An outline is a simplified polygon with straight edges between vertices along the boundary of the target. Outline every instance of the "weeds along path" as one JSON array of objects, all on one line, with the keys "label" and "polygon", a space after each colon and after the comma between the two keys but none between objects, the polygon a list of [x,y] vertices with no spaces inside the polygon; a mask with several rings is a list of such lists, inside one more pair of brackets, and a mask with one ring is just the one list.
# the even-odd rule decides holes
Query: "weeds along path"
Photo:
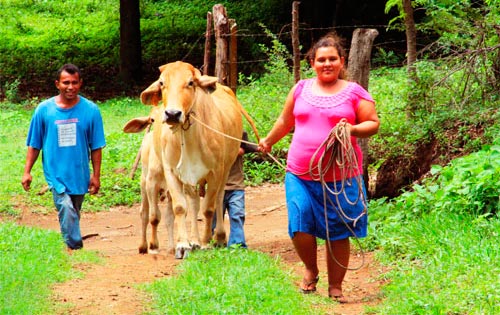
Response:
[{"label": "weeds along path", "polygon": [[[137,288],[137,284],[148,283],[160,278],[173,275],[180,261],[165,252],[166,235],[164,225],[160,225],[160,253],[156,255],[140,255],[137,250],[140,234],[139,205],[131,207],[117,207],[108,212],[91,214],[83,213],[81,222],[82,234],[91,236],[84,241],[85,249],[98,251],[104,258],[104,264],[80,265],[76,267],[82,272],[83,277],[59,284],[54,287],[54,303],[62,305],[61,314],[88,315],[122,315],[126,314],[137,315],[148,309],[148,299]],[[278,185],[266,185],[257,187],[247,187],[246,194],[247,217],[245,226],[248,247],[275,256],[279,255],[284,263],[296,272],[297,286],[302,274],[302,267],[287,233],[287,218],[283,187]],[[332,302],[331,314],[362,314],[365,305],[375,305],[379,300],[380,275],[381,271],[373,261],[371,253],[366,253],[364,267],[356,271],[349,271],[346,277],[344,292],[351,302],[341,305]],[[39,215],[26,211],[20,220],[21,224],[59,230],[55,211],[49,215]],[[318,294],[327,295],[326,266],[324,258],[324,246],[319,253],[320,281],[318,285]],[[352,253],[351,266],[359,266],[362,258],[356,253]]]}]

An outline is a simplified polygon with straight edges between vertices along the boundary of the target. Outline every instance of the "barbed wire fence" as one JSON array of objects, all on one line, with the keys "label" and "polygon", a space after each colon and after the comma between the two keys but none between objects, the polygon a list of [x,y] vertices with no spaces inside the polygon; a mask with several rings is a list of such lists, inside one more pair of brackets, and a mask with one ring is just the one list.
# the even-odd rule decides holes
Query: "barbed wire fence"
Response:
[{"label": "barbed wire fence", "polygon": [[[378,24],[371,25],[367,24],[365,25],[344,26],[324,27],[301,27],[300,31],[302,38],[306,33],[321,32],[327,33],[330,32],[337,32],[338,30],[347,29],[353,31],[358,28],[374,28],[380,31],[386,32],[388,25]],[[381,49],[387,50],[393,48],[402,47],[398,52],[404,54],[405,52],[406,39],[394,40],[376,41],[373,46],[376,50]],[[238,40],[246,38],[253,38],[257,40],[254,42],[260,42],[265,43],[265,39],[269,39],[269,34],[264,33],[250,33],[248,29],[240,29],[235,35]],[[291,25],[287,24],[282,27],[282,31],[278,32],[276,36],[281,43],[288,47],[290,46],[291,42],[292,31],[283,31],[283,29],[287,28]],[[190,46],[188,52],[180,59],[183,60],[189,59],[193,52],[200,47],[199,45],[205,38],[205,33],[199,35],[197,39]],[[269,62],[270,58],[262,58],[258,59],[244,59],[246,60],[238,59],[237,64],[250,64],[254,63],[257,64]],[[302,59],[306,53],[302,49],[301,54]],[[310,44],[314,41],[314,37],[310,36]],[[390,66],[401,66],[401,64],[397,65],[387,65]],[[291,53],[290,54],[290,58],[292,58]]]}]

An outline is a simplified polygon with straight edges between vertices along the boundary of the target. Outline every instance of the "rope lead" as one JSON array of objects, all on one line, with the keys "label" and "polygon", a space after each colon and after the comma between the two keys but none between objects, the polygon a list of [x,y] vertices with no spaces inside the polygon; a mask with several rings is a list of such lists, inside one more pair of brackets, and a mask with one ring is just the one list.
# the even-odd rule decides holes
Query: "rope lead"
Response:
[{"label": "rope lead", "polygon": [[[350,130],[347,126],[347,120],[344,118],[331,130],[328,136],[318,148],[311,158],[309,166],[309,173],[312,179],[321,182],[323,190],[323,202],[326,227],[327,243],[333,260],[340,266],[348,270],[358,270],[364,266],[365,260],[365,255],[364,250],[356,234],[349,225],[348,222],[353,222],[354,227],[362,216],[367,214],[367,206],[362,187],[360,176],[358,176],[358,162],[355,151],[352,145]],[[328,202],[335,209],[344,224],[351,233],[360,247],[362,255],[362,260],[361,265],[355,268],[349,268],[341,264],[333,255],[330,239],[330,232],[328,226],[327,206]],[[362,212],[356,217],[352,218],[345,213],[340,204],[339,197],[342,194],[349,205],[356,205],[361,198],[364,207]],[[352,185],[352,179],[357,180],[358,188],[358,194],[355,200],[351,201],[345,193],[345,185]],[[336,165],[340,171],[340,178],[341,184],[340,189],[337,189],[335,183],[331,189],[325,180],[328,171],[331,171],[333,176],[333,183],[337,182]],[[334,195],[338,207],[337,208],[329,196]],[[318,161],[314,167],[316,159]]]}]

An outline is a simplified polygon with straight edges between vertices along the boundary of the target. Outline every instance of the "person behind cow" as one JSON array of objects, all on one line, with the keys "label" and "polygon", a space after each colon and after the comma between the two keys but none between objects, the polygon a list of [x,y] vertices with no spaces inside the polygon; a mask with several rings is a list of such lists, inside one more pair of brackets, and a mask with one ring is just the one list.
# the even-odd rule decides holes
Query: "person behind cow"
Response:
[{"label": "person behind cow", "polygon": [[[100,190],[100,180],[102,148],[106,145],[101,114],[97,105],[80,95],[79,92],[83,82],[79,68],[72,64],[65,64],[58,70],[54,86],[59,90],[59,94],[44,101],[38,105],[32,117],[27,137],[27,152],[24,173],[22,177],[22,185],[25,190],[29,191],[32,180],[31,170],[41,151],[44,175],[53,196],[53,200],[57,210],[62,235],[68,249],[79,249],[83,247],[83,243],[80,228],[80,211],[86,193],[95,194]],[[90,171],[89,161],[92,161],[92,175]]]},{"label": "person behind cow", "polygon": [[[223,218],[227,210],[230,222],[230,229],[229,238],[227,246],[230,247],[239,246],[242,248],[247,248],[247,246],[244,232],[245,212],[245,190],[243,166],[243,154],[250,152],[257,152],[257,146],[248,143],[248,136],[246,131],[243,131],[242,140],[237,158],[236,159],[231,168],[225,188],[223,203]],[[214,215],[212,227],[215,228],[216,222],[216,218]]]},{"label": "person behind cow", "polygon": [[[259,141],[259,150],[265,153],[270,152],[272,145],[281,139],[294,127],[295,129],[288,153],[285,180],[285,185],[288,214],[288,230],[297,253],[306,267],[300,287],[303,293],[315,292],[318,280],[317,245],[316,238],[325,239],[327,252],[328,296],[341,303],[348,302],[342,291],[342,285],[349,261],[350,251],[349,237],[365,237],[367,231],[366,194],[362,176],[362,154],[355,137],[364,138],[376,134],[380,125],[373,98],[357,83],[346,81],[344,68],[345,54],[340,38],[336,34],[330,33],[321,38],[310,50],[307,56],[311,66],[316,73],[316,77],[299,81],[289,92],[282,112],[267,136]],[[318,174],[310,173],[310,159],[314,158],[313,166],[318,164],[318,157],[315,153],[337,124],[351,135],[350,139],[358,162],[352,164],[354,170],[347,174],[336,164],[329,166],[322,180],[318,180]],[[325,181],[331,191],[326,190],[326,200],[324,196],[323,185]],[[347,123],[339,123],[345,119]]]}]

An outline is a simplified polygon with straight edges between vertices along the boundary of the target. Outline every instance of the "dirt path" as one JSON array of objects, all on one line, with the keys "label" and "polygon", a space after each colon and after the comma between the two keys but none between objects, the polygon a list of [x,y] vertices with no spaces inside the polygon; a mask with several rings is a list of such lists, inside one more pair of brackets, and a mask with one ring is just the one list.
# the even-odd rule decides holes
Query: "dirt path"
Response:
[{"label": "dirt path", "polygon": [[[175,271],[175,266],[180,262],[165,252],[166,235],[164,225],[160,229],[160,253],[156,255],[139,255],[137,249],[140,234],[139,213],[139,205],[130,208],[126,207],[115,208],[108,212],[94,214],[84,213],[82,220],[82,235],[96,235],[85,240],[85,248],[98,251],[105,259],[105,263],[96,265],[81,265],[77,267],[85,274],[83,278],[59,284],[54,288],[55,301],[64,305],[64,314],[87,315],[141,314],[147,304],[146,299],[136,288],[137,284],[151,282],[156,279],[172,275]],[[287,235],[287,221],[283,187],[275,184],[257,187],[248,187],[246,193],[247,215],[245,231],[249,248],[274,256],[279,255],[285,263],[296,271],[297,280],[302,273],[302,268],[291,242]],[[364,267],[359,270],[347,272],[344,290],[351,303],[340,305],[332,302],[331,314],[362,314],[364,306],[376,304],[379,299],[379,289],[381,281],[378,277],[381,271],[374,262],[371,253],[366,253]],[[21,224],[36,226],[58,230],[57,216],[55,212],[50,215],[41,215],[25,213],[20,220]],[[324,253],[323,247],[319,252],[320,266],[320,282],[318,286],[318,294],[327,295]],[[352,253],[351,266],[359,266],[362,262],[359,254]]]}]

